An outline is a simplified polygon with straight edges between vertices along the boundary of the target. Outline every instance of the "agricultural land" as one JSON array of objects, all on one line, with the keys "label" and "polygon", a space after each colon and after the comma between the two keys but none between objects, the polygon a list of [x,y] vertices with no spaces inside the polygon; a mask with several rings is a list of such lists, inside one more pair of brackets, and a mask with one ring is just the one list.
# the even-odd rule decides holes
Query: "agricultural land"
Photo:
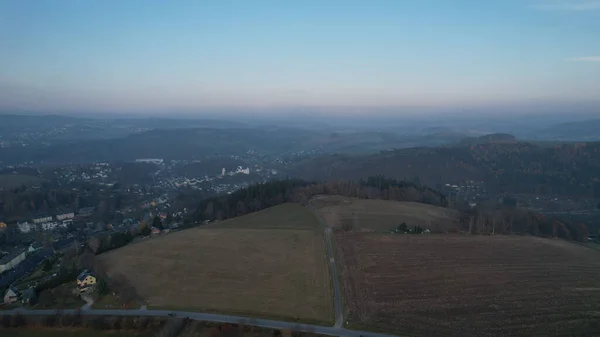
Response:
[{"label": "agricultural land", "polygon": [[330,324],[333,320],[333,304],[323,236],[317,220],[309,210],[297,204],[285,204],[248,215],[151,239],[100,255],[100,262],[108,268],[108,275],[123,275],[147,302],[150,308],[164,308],[197,311],[206,311]]},{"label": "agricultural land", "polygon": [[318,210],[327,224],[335,228],[350,228],[354,230],[363,230],[388,231],[404,222],[410,227],[419,226],[435,231],[444,232],[451,228],[458,228],[458,212],[450,209],[421,203],[349,198],[340,196],[321,196],[314,198],[311,202]]},{"label": "agricultural land", "polygon": [[580,245],[556,239],[516,236],[421,235],[338,232],[335,236],[343,282],[346,317],[352,328],[372,329],[412,336],[588,336],[600,332],[600,279],[597,274],[600,269],[600,254],[596,251]]}]

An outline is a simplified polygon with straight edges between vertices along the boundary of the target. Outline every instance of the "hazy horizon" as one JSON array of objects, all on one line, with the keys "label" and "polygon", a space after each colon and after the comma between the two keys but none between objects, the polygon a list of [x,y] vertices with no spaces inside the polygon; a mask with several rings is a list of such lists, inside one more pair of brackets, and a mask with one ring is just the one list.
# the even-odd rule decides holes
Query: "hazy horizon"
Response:
[{"label": "hazy horizon", "polygon": [[597,42],[600,31],[600,1],[463,1],[458,5],[439,0],[415,1],[306,1],[290,3],[275,1],[125,1],[70,1],[43,2],[10,0],[0,4],[0,111],[55,113],[91,112],[168,115],[260,111],[264,113],[313,113],[339,115],[441,113],[445,112],[475,114],[485,111],[494,114],[542,113],[591,114],[600,107],[600,47]]}]

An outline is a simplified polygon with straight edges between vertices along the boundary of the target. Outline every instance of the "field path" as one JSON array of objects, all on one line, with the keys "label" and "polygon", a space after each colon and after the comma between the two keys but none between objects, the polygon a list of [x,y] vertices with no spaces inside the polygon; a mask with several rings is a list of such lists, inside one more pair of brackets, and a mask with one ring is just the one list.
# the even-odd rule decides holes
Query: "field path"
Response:
[{"label": "field path", "polygon": [[338,272],[336,265],[335,258],[331,236],[331,229],[325,222],[318,211],[314,207],[309,201],[308,207],[312,212],[318,220],[323,227],[324,231],[328,257],[331,273],[332,281],[334,289],[334,303],[335,319],[335,323],[334,327],[338,328],[342,328],[344,324],[343,311],[341,295],[341,288],[337,272]]}]

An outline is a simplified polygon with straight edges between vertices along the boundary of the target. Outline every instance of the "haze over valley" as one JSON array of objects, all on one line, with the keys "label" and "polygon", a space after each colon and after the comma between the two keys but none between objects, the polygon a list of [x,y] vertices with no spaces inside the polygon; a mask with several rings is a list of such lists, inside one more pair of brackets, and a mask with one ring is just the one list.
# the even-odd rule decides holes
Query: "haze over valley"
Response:
[{"label": "haze over valley", "polygon": [[36,1],[8,0],[0,2],[0,336],[211,337],[600,336],[600,87],[600,4],[597,0],[413,1],[359,0],[249,1]]}]

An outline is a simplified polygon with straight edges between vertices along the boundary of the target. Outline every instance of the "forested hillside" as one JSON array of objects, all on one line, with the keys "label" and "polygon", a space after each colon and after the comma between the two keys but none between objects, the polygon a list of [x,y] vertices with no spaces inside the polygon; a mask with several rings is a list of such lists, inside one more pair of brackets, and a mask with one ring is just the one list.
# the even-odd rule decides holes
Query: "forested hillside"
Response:
[{"label": "forested hillside", "polygon": [[341,195],[360,198],[423,202],[434,205],[447,206],[447,199],[443,194],[430,188],[406,182],[387,179],[380,176],[354,181],[334,181],[323,183],[313,183],[301,180],[283,180],[254,185],[231,194],[207,199],[201,202],[194,215],[194,220],[221,220],[257,211],[287,202],[305,203],[314,196],[322,194]]},{"label": "forested hillside", "polygon": [[[312,197],[319,195],[339,195],[367,199],[375,199],[419,202],[439,206],[448,207],[447,196],[430,188],[409,182],[387,179],[381,176],[376,176],[356,181],[348,180],[317,183],[300,180],[281,180],[251,186],[230,194],[203,200],[193,214],[193,220],[197,221],[210,220],[222,220],[251,213],[287,202],[307,203]],[[532,212],[497,205],[484,208],[472,208],[456,205],[461,214],[460,227],[448,230],[472,234],[508,234],[531,235],[547,237],[558,237],[570,240],[587,242],[588,229],[585,224],[566,221]]]},{"label": "forested hillside", "polygon": [[305,161],[293,169],[291,175],[305,179],[315,180],[344,179],[357,179],[361,177],[380,174],[397,179],[419,180],[423,184],[431,186],[467,180],[476,180],[485,181],[489,191],[496,192],[547,194],[589,197],[600,197],[600,143],[575,143],[563,144],[548,148],[524,142],[496,142],[465,146],[430,148],[413,148],[384,152],[375,155],[361,156],[333,155]]}]

